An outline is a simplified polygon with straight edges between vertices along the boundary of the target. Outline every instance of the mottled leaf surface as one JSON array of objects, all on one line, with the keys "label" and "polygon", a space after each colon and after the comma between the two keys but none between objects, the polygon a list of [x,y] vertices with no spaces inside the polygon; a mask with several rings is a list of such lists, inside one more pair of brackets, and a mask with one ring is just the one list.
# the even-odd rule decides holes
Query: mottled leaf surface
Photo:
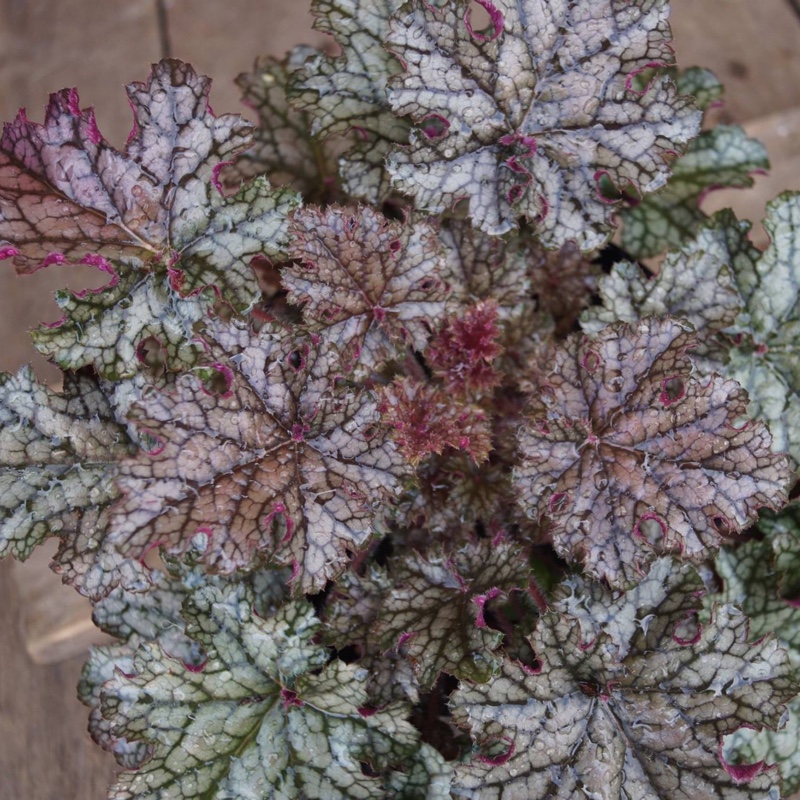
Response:
[{"label": "mottled leaf surface", "polygon": [[405,557],[392,574],[394,587],[385,597],[378,616],[376,635],[384,648],[394,647],[411,662],[423,688],[433,686],[441,670],[465,680],[488,681],[497,668],[498,661],[494,652],[501,643],[502,633],[487,626],[483,613],[485,604],[490,600],[513,589],[527,590],[530,571],[525,553],[513,545],[482,540],[478,545],[467,544],[451,554],[433,553],[426,557],[413,553]]},{"label": "mottled leaf surface", "polygon": [[440,9],[418,1],[403,8],[393,23],[388,45],[403,60],[404,72],[390,79],[389,99],[396,114],[410,117],[414,124],[408,148],[398,147],[387,164],[396,188],[414,197],[418,208],[437,214],[460,200],[467,200],[472,221],[488,234],[503,234],[516,226],[519,217],[527,217],[546,246],[554,248],[574,239],[584,250],[602,246],[612,228],[613,207],[597,191],[601,177],[645,195],[665,185],[669,173],[668,158],[697,134],[701,115],[689,98],[680,98],[672,81],[660,75],[641,93],[631,83],[643,68],[673,63],[665,0],[633,4],[591,0],[569,3],[551,0],[533,3],[480,0],[491,20],[487,29],[473,30],[469,1],[459,0]]},{"label": "mottled leaf surface", "polygon": [[619,586],[639,581],[645,567],[659,551],[679,551],[683,558],[698,561],[718,547],[721,536],[743,529],[756,518],[758,508],[782,506],[790,474],[785,456],[771,453],[769,432],[762,422],[741,423],[747,409],[747,395],[738,384],[715,375],[702,382],[692,377],[692,364],[686,353],[694,339],[683,322],[647,319],[633,326],[615,325],[603,329],[594,340],[573,336],[556,351],[551,373],[545,378],[540,397],[532,399],[529,422],[519,434],[521,462],[514,475],[519,500],[529,516],[549,518],[555,549],[565,557],[583,561],[588,574]]},{"label": "mottled leaf surface", "polygon": [[700,229],[694,237],[666,256],[656,276],[649,277],[637,266],[627,261],[614,265],[611,272],[599,280],[599,293],[603,304],[587,309],[581,317],[581,327],[589,333],[597,333],[605,326],[617,321],[632,322],[647,316],[674,316],[690,321],[697,334],[697,342],[692,354],[696,366],[705,374],[720,370],[727,359],[727,349],[717,335],[735,323],[744,306],[734,275],[753,269],[760,254],[747,238],[749,223],[737,221],[731,211],[722,211]]},{"label": "mottled leaf surface", "polygon": [[368,671],[367,688],[371,706],[380,707],[399,700],[417,703],[419,699],[419,682],[410,661],[391,648],[383,647],[375,633],[375,627],[384,599],[393,588],[393,583],[384,569],[370,563],[363,577],[351,569],[343,573],[332,588],[323,623],[323,633],[331,646],[340,647],[354,644],[358,649],[358,665]]},{"label": "mottled leaf surface", "polygon": [[699,206],[710,191],[721,188],[746,188],[753,185],[753,173],[769,169],[769,162],[765,148],[759,141],[747,137],[743,129],[733,125],[722,125],[702,133],[689,146],[686,153],[673,164],[671,178],[663,189],[642,199],[636,206],[622,213],[623,226],[622,245],[635,258],[648,258],[679,245],[694,234],[707,217]]},{"label": "mottled leaf surface", "polygon": [[400,0],[313,0],[311,10],[315,17],[315,29],[332,35],[342,51],[338,56],[319,54],[310,58],[291,76],[290,99],[292,105],[310,115],[312,135],[327,136],[355,131],[360,140],[340,157],[340,171],[345,190],[351,196],[376,204],[390,192],[390,186],[383,162],[393,144],[407,141],[408,122],[393,115],[386,99],[386,84],[389,77],[399,71],[400,65],[384,46],[384,41],[389,32],[389,18],[401,5]]},{"label": "mottled leaf surface", "polygon": [[[796,585],[798,574],[796,568],[799,552],[796,525],[783,513],[768,522],[769,538],[763,541],[749,541],[734,549],[723,549],[716,559],[716,570],[723,582],[723,591],[711,598],[737,604],[751,619],[751,636],[774,634],[789,650],[789,656],[796,670],[800,667],[800,611],[796,596],[786,599],[781,598],[781,589],[786,587],[780,576],[780,559],[792,554],[795,569],[787,577]],[[725,740],[724,756],[732,763],[754,763],[760,761],[777,765],[784,782],[785,796],[800,790],[800,761],[797,750],[798,732],[800,725],[800,704],[796,698],[788,707],[779,730],[757,731],[742,729]],[[786,541],[787,533],[794,541]]]},{"label": "mottled leaf surface", "polygon": [[[606,800],[637,798],[652,800],[696,800],[701,797],[731,800],[764,800],[776,779],[760,765],[739,772],[720,761],[721,738],[744,725],[774,727],[797,688],[786,654],[774,639],[750,641],[745,617],[732,606],[717,607],[707,624],[699,625],[695,616],[699,605],[697,594],[702,582],[684,565],[681,574],[666,582],[661,593],[654,584],[646,601],[639,590],[630,600],[636,609],[627,612],[624,601],[599,584],[575,578],[540,621],[530,640],[541,666],[535,670],[504,660],[499,677],[484,685],[463,684],[451,700],[455,721],[469,727],[480,751],[469,763],[457,767],[455,796],[490,799],[566,800],[583,796]],[[577,601],[589,617],[602,621],[609,605],[617,604],[626,616],[640,617],[639,625],[617,626],[610,636],[600,623],[595,638],[585,639],[583,626],[571,615]]]},{"label": "mottled leaf surface", "polygon": [[409,345],[418,350],[424,349],[435,321],[445,316],[449,291],[447,265],[434,228],[425,222],[405,224],[389,220],[371,208],[363,207],[354,212],[333,205],[323,210],[309,207],[295,213],[291,221],[289,255],[301,263],[285,265],[281,274],[291,302],[303,306],[304,317],[323,337],[363,368],[372,368],[396,354],[399,345]]},{"label": "mottled leaf surface", "polygon": [[764,225],[771,239],[770,245],[759,260],[752,264],[744,263],[736,272],[736,280],[745,304],[745,313],[736,323],[742,335],[738,346],[732,350],[727,373],[746,388],[751,398],[750,414],[767,422],[772,433],[775,451],[788,451],[796,461],[800,460],[800,361],[797,357],[796,344],[800,335],[800,194],[786,192],[768,205]]},{"label": "mottled leaf surface", "polygon": [[239,75],[236,81],[243,93],[242,101],[258,113],[258,125],[253,135],[255,143],[223,173],[226,183],[235,183],[265,174],[274,185],[290,185],[307,199],[319,202],[334,192],[337,178],[337,154],[345,146],[333,138],[322,141],[311,134],[311,119],[308,113],[292,108],[288,103],[286,92],[291,73],[302,65],[305,60],[318,55],[314,49],[306,46],[299,46],[292,49],[285,59],[279,60],[271,56],[264,56],[257,60],[252,71]]},{"label": "mottled leaf surface", "polygon": [[715,104],[719,103],[724,93],[723,85],[713,72],[707,69],[696,67],[691,67],[675,74],[675,82],[680,94],[692,96],[696,106],[704,111],[708,111]]},{"label": "mottled leaf surface", "polygon": [[[104,351],[96,367],[113,380],[136,372],[135,345],[151,334],[163,339],[173,368],[183,368],[197,356],[187,343],[177,347],[175,338],[184,338],[200,311],[191,295],[211,286],[237,310],[246,309],[258,298],[258,287],[248,262],[256,255],[277,256],[286,242],[286,215],[298,202],[290,189],[273,191],[265,180],[256,180],[231,197],[222,196],[218,171],[250,142],[251,126],[235,114],[216,117],[207,105],[210,81],[182,62],[166,60],[155,65],[147,83],[131,83],[126,90],[134,113],[134,128],[122,153],[102,139],[91,110],[81,110],[74,89],[52,94],[43,125],[29,122],[23,112],[4,129],[0,144],[0,239],[8,242],[1,256],[12,257],[19,271],[30,272],[48,265],[77,261],[91,264],[112,275],[105,292],[61,296],[61,305],[77,315],[74,323],[41,327],[35,340],[42,352],[70,368],[95,362],[98,347]],[[124,324],[127,334],[118,350],[109,329]],[[152,320],[147,318],[147,306],[156,306]]]},{"label": "mottled leaf surface", "polygon": [[775,565],[778,581],[776,586],[780,596],[788,600],[800,600],[800,509],[795,503],[791,503],[778,514],[766,512],[762,513],[758,527],[772,547],[775,555]]},{"label": "mottled leaf surface", "polygon": [[[219,585],[197,588],[183,605],[188,634],[202,645],[208,657],[201,669],[189,669],[166,655],[157,644],[144,644],[138,649],[130,674],[117,673],[101,690],[102,709],[114,734],[151,743],[152,757],[137,770],[121,773],[109,796],[115,800],[130,798],[161,800],[191,797],[222,798],[348,798],[419,797],[425,786],[431,798],[446,798],[449,784],[448,767],[428,745],[420,744],[417,733],[405,719],[406,709],[397,705],[371,714],[362,709],[367,701],[364,670],[335,661],[325,666],[329,653],[311,640],[319,624],[306,603],[290,603],[265,620],[252,612],[253,596],[243,584]],[[370,766],[369,775],[361,767],[362,761]]]},{"label": "mottled leaf surface", "polygon": [[770,541],[750,540],[735,548],[723,548],[718,555],[715,564],[717,573],[723,582],[723,588],[719,595],[714,595],[711,600],[736,604],[749,617],[751,635],[757,637],[772,633],[796,653],[796,660],[800,665],[800,607],[789,599],[784,599],[779,595],[775,556]]},{"label": "mottled leaf surface", "polygon": [[252,563],[258,551],[295,569],[293,588],[306,592],[320,590],[369,539],[375,511],[397,488],[397,478],[406,468],[379,422],[376,402],[371,394],[339,385],[335,352],[312,341],[282,341],[266,329],[258,335],[219,323],[218,345],[235,351],[236,344],[246,345],[236,358],[237,371],[218,365],[228,389],[214,395],[197,376],[181,375],[172,391],[146,393],[129,414],[135,425],[156,440],[153,449],[121,463],[119,484],[126,496],[114,511],[114,540],[123,551],[139,555],[158,542],[170,552],[183,552],[197,533],[204,533],[211,540],[203,559],[214,570],[229,572]]},{"label": "mottled leaf surface", "polygon": [[40,384],[27,366],[16,375],[0,375],[0,557],[12,555],[20,559],[26,559],[36,546],[53,535],[62,539],[53,567],[82,593],[96,597],[106,593],[123,571],[138,572],[136,566],[116,553],[109,553],[106,560],[98,555],[108,525],[107,510],[119,495],[112,479],[116,464],[131,453],[132,445],[124,426],[119,423],[105,390],[91,374],[65,373],[63,390],[58,393]]},{"label": "mottled leaf surface", "polygon": [[83,704],[90,708],[88,729],[93,741],[102,748],[113,755],[119,765],[128,769],[136,769],[145,761],[149,753],[149,748],[146,742],[138,741],[129,741],[115,734],[112,724],[102,716],[100,709],[101,690],[104,683],[114,677],[117,672],[133,674],[133,659],[136,648],[127,644],[113,644],[92,647],[82,671],[78,686],[78,697]]}]

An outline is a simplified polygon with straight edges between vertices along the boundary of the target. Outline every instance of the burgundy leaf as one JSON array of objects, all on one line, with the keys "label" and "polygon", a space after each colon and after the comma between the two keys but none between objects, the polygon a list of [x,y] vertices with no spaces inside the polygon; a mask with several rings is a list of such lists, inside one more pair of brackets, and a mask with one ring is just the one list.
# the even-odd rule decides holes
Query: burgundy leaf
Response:
[{"label": "burgundy leaf", "polygon": [[533,517],[546,516],[551,521],[554,544],[561,556],[584,561],[588,573],[618,586],[639,580],[646,565],[661,551],[675,551],[694,562],[708,557],[724,535],[740,531],[756,518],[759,507],[777,508],[786,501],[785,490],[791,476],[785,456],[771,453],[771,437],[763,422],[746,422],[747,394],[737,383],[714,376],[702,383],[692,377],[692,364],[686,353],[694,339],[686,325],[672,320],[647,319],[631,326],[619,324],[602,329],[595,341],[573,335],[556,352],[551,372],[541,387],[541,396],[533,400],[528,425],[520,432],[521,464],[514,476],[521,506]]}]

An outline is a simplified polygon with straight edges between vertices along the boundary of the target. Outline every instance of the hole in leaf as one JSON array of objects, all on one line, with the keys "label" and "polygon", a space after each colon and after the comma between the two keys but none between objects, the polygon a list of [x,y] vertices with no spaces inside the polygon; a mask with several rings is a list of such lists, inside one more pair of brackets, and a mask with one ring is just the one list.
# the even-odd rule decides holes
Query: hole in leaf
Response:
[{"label": "hole in leaf", "polygon": [[680,645],[691,645],[696,644],[700,637],[702,628],[695,612],[693,612],[685,618],[677,623],[673,631],[673,640]]},{"label": "hole in leaf", "polygon": [[729,536],[733,533],[733,529],[728,519],[723,516],[717,516],[712,519],[712,523],[714,527],[721,536]]},{"label": "hole in leaf", "polygon": [[361,657],[360,647],[354,643],[337,650],[337,658],[346,664],[357,662]]},{"label": "hole in leaf", "polygon": [[627,88],[639,94],[645,94],[654,78],[658,75],[660,68],[657,64],[645,68],[637,72],[629,78]]},{"label": "hole in leaf", "polygon": [[421,124],[422,133],[430,140],[435,140],[443,137],[447,132],[450,127],[449,121],[439,114],[430,114],[422,119]]},{"label": "hole in leaf", "polygon": [[467,7],[464,19],[468,31],[471,37],[477,41],[491,41],[497,38],[503,30],[503,16],[500,10],[489,0],[472,0]]},{"label": "hole in leaf", "polygon": [[635,528],[634,534],[641,539],[647,542],[655,549],[660,552],[663,548],[663,544],[667,533],[667,527],[665,522],[656,514],[644,514],[639,520]]},{"label": "hole in leaf", "polygon": [[379,777],[380,773],[377,771],[369,764],[367,762],[361,761],[360,764],[360,768],[361,772],[364,776],[374,778]]},{"label": "hole in leaf", "polygon": [[137,345],[136,352],[137,359],[154,375],[160,375],[164,373],[166,369],[168,355],[166,349],[157,338],[151,336],[144,339]]},{"label": "hole in leaf", "polygon": [[305,355],[300,349],[292,351],[287,358],[288,363],[295,372],[300,372],[305,366],[306,362]]},{"label": "hole in leaf", "polygon": [[196,373],[200,379],[206,392],[211,395],[222,397],[229,396],[233,379],[233,374],[230,368],[221,364],[215,364],[197,369]]},{"label": "hole in leaf", "polygon": [[662,381],[662,391],[659,398],[661,403],[666,407],[673,404],[685,396],[685,385],[683,380],[678,377],[672,377]]}]

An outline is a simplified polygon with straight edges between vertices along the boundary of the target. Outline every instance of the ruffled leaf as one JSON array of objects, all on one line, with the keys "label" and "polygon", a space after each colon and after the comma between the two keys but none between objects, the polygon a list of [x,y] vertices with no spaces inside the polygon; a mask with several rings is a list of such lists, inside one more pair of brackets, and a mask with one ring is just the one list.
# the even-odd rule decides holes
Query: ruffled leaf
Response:
[{"label": "ruffled leaf", "polygon": [[[720,759],[722,738],[744,725],[776,727],[785,705],[798,689],[786,655],[773,638],[752,642],[748,635],[746,618],[732,606],[719,607],[705,626],[697,623],[698,598],[699,580],[685,567],[664,581],[663,591],[638,592],[630,599],[635,608],[628,613],[625,601],[600,585],[575,578],[540,621],[530,641],[541,665],[536,670],[505,660],[498,678],[484,685],[463,685],[452,697],[454,720],[470,729],[481,751],[470,763],[456,767],[456,795],[483,799],[521,797],[536,799],[586,796],[610,800],[625,797],[695,800],[699,797],[724,797],[733,800],[763,800],[775,781],[763,763],[736,769]],[[618,627],[610,637],[602,623],[589,641],[571,611],[578,602],[592,619],[603,620],[609,605],[617,604],[624,616],[639,618],[639,623]]]},{"label": "ruffled leaf", "polygon": [[398,148],[387,162],[395,187],[414,197],[418,208],[437,214],[462,199],[468,199],[470,218],[485,232],[497,235],[515,228],[519,216],[529,219],[544,244],[553,249],[573,239],[585,250],[602,246],[613,226],[614,209],[598,191],[601,177],[645,195],[665,185],[669,172],[668,159],[697,133],[701,115],[667,77],[656,77],[643,93],[631,84],[641,70],[672,63],[666,1],[656,0],[634,5],[584,0],[569,4],[549,0],[527,7],[505,0],[479,0],[491,19],[487,30],[472,30],[469,0],[458,0],[439,9],[419,1],[406,6],[394,21],[387,45],[402,59],[406,71],[390,80],[389,100],[396,115],[409,115],[414,123],[409,148]]},{"label": "ruffled leaf", "polygon": [[384,649],[394,647],[411,662],[423,689],[432,686],[442,670],[463,680],[486,681],[495,673],[498,663],[495,652],[502,640],[501,632],[488,627],[484,615],[484,607],[489,600],[515,589],[527,590],[530,571],[525,553],[513,545],[482,540],[478,545],[466,545],[449,555],[441,552],[424,557],[414,552],[404,558],[393,574],[394,587],[384,598],[379,612],[375,633]]},{"label": "ruffled leaf", "polygon": [[275,185],[289,185],[302,194],[306,200],[321,202],[330,196],[335,189],[337,170],[337,156],[344,146],[334,138],[322,141],[311,135],[311,119],[307,113],[292,108],[287,101],[286,92],[290,76],[308,58],[316,55],[316,50],[306,46],[297,46],[281,61],[269,56],[262,57],[257,60],[252,71],[239,75],[236,81],[243,92],[243,102],[258,113],[258,126],[254,132],[254,144],[228,168],[223,173],[225,183],[235,184],[264,174]]},{"label": "ruffled leaf", "polygon": [[129,414],[138,430],[147,431],[155,443],[153,449],[121,463],[119,483],[126,496],[115,509],[113,539],[122,550],[138,556],[157,543],[174,553],[184,552],[198,532],[211,540],[203,560],[216,571],[228,572],[251,564],[258,551],[294,569],[293,587],[304,592],[319,591],[369,539],[376,509],[397,489],[399,477],[407,468],[381,426],[374,397],[347,387],[337,367],[338,357],[334,350],[310,339],[300,342],[282,341],[266,330],[259,335],[220,324],[216,334],[219,345],[230,352],[241,346],[236,372],[221,364],[214,368],[226,385],[224,391],[211,394],[198,376],[180,376],[173,391],[145,393]]},{"label": "ruffled leaf", "polygon": [[800,461],[800,364],[796,354],[796,343],[800,334],[800,193],[784,193],[768,205],[764,224],[772,243],[757,262],[752,263],[745,259],[736,270],[735,278],[745,303],[745,314],[736,322],[740,335],[738,347],[732,350],[726,373],[746,387],[751,398],[750,415],[766,420],[772,432],[775,450],[788,450],[796,461]]},{"label": "ruffled leaf", "polygon": [[322,137],[354,131],[360,140],[340,157],[340,172],[346,193],[375,205],[389,194],[390,188],[383,161],[394,144],[407,141],[409,125],[393,115],[386,100],[386,84],[390,76],[401,70],[399,63],[384,47],[384,41],[389,32],[389,18],[402,5],[401,0],[313,0],[311,10],[315,17],[314,29],[332,35],[341,49],[341,55],[334,57],[322,54],[311,57],[292,76],[289,94],[292,105],[312,117],[311,134]]},{"label": "ruffled leaf", "polygon": [[747,137],[743,129],[737,126],[722,125],[702,134],[691,143],[685,155],[678,159],[673,166],[671,178],[662,190],[645,198],[633,208],[622,213],[623,226],[622,245],[635,258],[647,258],[679,245],[694,234],[707,217],[700,209],[700,204],[710,191],[721,188],[745,188],[753,185],[752,173],[769,169],[769,162],[765,148],[759,141]]},{"label": "ruffled leaf", "polygon": [[447,798],[449,770],[432,748],[419,742],[418,734],[405,719],[406,709],[397,705],[374,713],[363,708],[367,700],[363,671],[336,661],[326,666],[327,650],[311,641],[319,624],[306,603],[291,603],[266,620],[252,612],[253,596],[244,585],[222,585],[196,589],[183,607],[188,631],[204,648],[208,657],[201,669],[188,669],[152,643],[138,648],[131,673],[118,673],[102,687],[102,709],[114,735],[151,744],[152,757],[137,770],[121,773],[109,796],[114,800],[176,800],[189,796],[255,798],[280,792],[280,797],[328,799],[347,798],[418,797],[422,787],[431,787],[429,797]]},{"label": "ruffled leaf", "polygon": [[[286,215],[298,202],[291,190],[272,191],[264,179],[255,181],[230,198],[221,195],[218,174],[227,161],[250,143],[251,126],[235,114],[215,117],[206,103],[211,82],[181,62],[165,60],[155,66],[147,84],[133,83],[126,89],[134,112],[134,128],[123,153],[113,149],[99,134],[92,110],[81,111],[75,90],[52,94],[43,126],[28,121],[23,112],[4,130],[0,145],[0,237],[11,245],[2,249],[22,273],[65,262],[87,262],[112,275],[106,290],[60,296],[61,305],[77,315],[74,324],[46,326],[38,331],[36,342],[42,352],[70,368],[95,362],[97,348],[114,350],[109,328],[127,325],[126,337],[114,355],[103,354],[96,367],[113,380],[136,372],[136,347],[151,334],[164,341],[172,368],[182,369],[198,355],[190,344],[176,345],[176,339],[186,339],[195,319],[208,311],[190,296],[210,286],[238,311],[250,307],[258,297],[258,286],[248,262],[256,255],[277,256],[286,242]],[[154,306],[153,320],[144,318],[149,304]],[[134,321],[122,321],[132,306]]]},{"label": "ruffled leaf", "polygon": [[395,355],[400,345],[409,345],[420,351],[425,348],[434,321],[445,316],[449,291],[447,265],[434,229],[425,222],[404,225],[390,220],[369,208],[361,207],[354,213],[334,205],[323,210],[310,207],[294,213],[290,227],[291,243],[289,255],[301,263],[285,265],[281,273],[290,301],[303,306],[304,316],[311,326],[343,353],[347,361],[357,361],[362,368],[373,368]]},{"label": "ruffled leaf", "polygon": [[556,550],[564,557],[583,561],[588,574],[618,586],[637,581],[656,553],[674,551],[686,559],[700,561],[718,547],[722,536],[744,529],[754,519],[760,507],[777,508],[786,502],[785,490],[791,474],[785,456],[772,454],[770,433],[762,422],[740,423],[747,410],[747,394],[738,384],[715,375],[702,382],[691,376],[693,365],[685,353],[694,341],[684,324],[671,320],[646,319],[634,326],[616,325],[603,329],[594,340],[573,336],[557,350],[551,372],[531,406],[530,420],[519,436],[522,461],[514,474],[520,504],[531,517],[548,517]]},{"label": "ruffled leaf", "polygon": [[605,326],[617,321],[634,322],[646,316],[673,316],[689,320],[698,335],[693,355],[696,365],[705,374],[720,370],[727,359],[727,349],[717,335],[734,324],[744,307],[734,275],[753,268],[760,252],[747,240],[750,223],[737,221],[731,211],[722,211],[700,229],[696,235],[679,249],[668,253],[655,277],[648,278],[639,267],[628,262],[615,263],[610,274],[600,279],[599,288],[602,305],[588,308],[581,317],[581,327],[589,333],[597,333]]},{"label": "ruffled leaf", "polygon": [[105,390],[90,373],[66,373],[62,392],[57,393],[40,384],[30,368],[24,368],[16,375],[0,375],[0,557],[12,555],[20,559],[26,559],[35,547],[50,537],[59,537],[62,541],[52,566],[82,593],[94,597],[103,596],[124,574],[133,585],[140,580],[140,568],[111,549],[102,557],[100,553],[108,522],[108,509],[120,496],[113,479],[117,463],[131,454],[133,446],[124,426],[117,421],[115,411]]}]

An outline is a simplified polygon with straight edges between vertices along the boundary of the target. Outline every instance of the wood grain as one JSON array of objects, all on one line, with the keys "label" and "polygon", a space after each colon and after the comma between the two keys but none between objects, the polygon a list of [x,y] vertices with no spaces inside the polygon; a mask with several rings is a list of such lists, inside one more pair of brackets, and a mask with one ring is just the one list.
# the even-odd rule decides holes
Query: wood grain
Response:
[{"label": "wood grain", "polygon": [[742,122],[800,106],[800,19],[785,0],[672,0],[671,22],[678,64],[684,67],[696,65],[712,69],[727,87],[724,120]]},{"label": "wood grain", "polygon": [[0,797],[4,800],[101,800],[113,778],[115,763],[113,758],[95,745],[86,731],[88,711],[76,698],[76,687],[83,661],[80,657],[47,667],[34,665],[26,653],[20,630],[21,609],[9,563],[0,563]]},{"label": "wood grain", "polygon": [[[30,118],[39,119],[49,91],[77,84],[84,104],[96,105],[99,127],[114,144],[121,144],[131,125],[123,84],[146,77],[148,65],[162,55],[155,0],[0,0],[0,118],[9,119],[20,105],[28,108]],[[800,22],[783,0],[673,0],[673,25],[678,61],[684,66],[698,64],[711,67],[727,85],[726,119],[749,123],[748,131],[765,139],[773,162],[772,176],[759,179],[755,191],[710,194],[705,210],[732,204],[742,216],[760,219],[765,201],[787,187],[800,189]],[[35,582],[50,580],[45,576],[25,578],[25,566],[16,568],[28,595],[22,608],[11,564],[0,564],[0,798],[11,800],[101,800],[112,777],[115,761],[92,743],[85,731],[87,711],[74,696],[82,659],[72,658],[53,666],[36,666],[26,652],[20,626],[28,619],[28,641],[39,640],[38,658],[55,640],[30,620],[38,619]],[[262,53],[280,54],[297,42],[330,47],[330,40],[311,30],[307,0],[164,0],[172,52],[216,78],[211,101],[217,112],[240,110],[233,77]],[[50,270],[18,280],[7,265],[0,265],[0,368],[8,370],[33,359],[40,374],[51,378],[58,374],[34,355],[24,329],[58,314],[50,295],[54,287],[97,285],[99,276],[90,270]],[[59,612],[74,620],[73,598],[57,602]],[[55,581],[44,591],[62,599],[68,590]]]}]

